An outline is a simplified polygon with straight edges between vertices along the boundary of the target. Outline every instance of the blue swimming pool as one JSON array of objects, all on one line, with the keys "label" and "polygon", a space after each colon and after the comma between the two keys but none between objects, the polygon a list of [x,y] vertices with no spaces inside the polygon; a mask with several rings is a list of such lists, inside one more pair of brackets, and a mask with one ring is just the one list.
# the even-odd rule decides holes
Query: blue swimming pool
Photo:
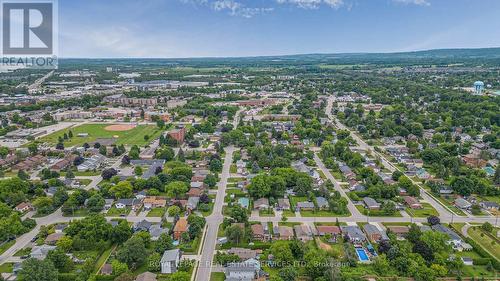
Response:
[{"label": "blue swimming pool", "polygon": [[365,262],[365,261],[369,261],[368,255],[367,255],[366,251],[362,248],[356,248],[356,252],[360,261]]}]

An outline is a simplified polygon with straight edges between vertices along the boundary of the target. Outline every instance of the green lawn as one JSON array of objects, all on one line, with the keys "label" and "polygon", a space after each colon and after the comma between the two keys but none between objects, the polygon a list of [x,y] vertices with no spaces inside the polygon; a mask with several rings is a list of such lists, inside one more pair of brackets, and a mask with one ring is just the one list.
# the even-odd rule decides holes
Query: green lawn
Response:
[{"label": "green lawn", "polygon": [[24,248],[17,251],[14,255],[15,256],[22,256],[27,255],[31,253],[31,248],[29,247],[25,248]]},{"label": "green lawn", "polygon": [[94,266],[94,272],[97,274],[102,266],[108,259],[115,247],[110,247],[110,248],[104,251],[96,262]]},{"label": "green lawn", "polygon": [[399,211],[396,211],[394,214],[390,215],[385,214],[380,210],[370,210],[368,213],[368,210],[361,205],[356,205],[356,208],[363,214],[368,216],[379,217],[402,217],[402,216]]},{"label": "green lawn", "polygon": [[15,264],[11,263],[5,263],[0,265],[0,273],[12,273],[13,269],[13,265]]},{"label": "green lawn", "polygon": [[[157,126],[149,125],[140,125],[128,131],[108,131],[104,128],[113,124],[85,124],[80,126],[69,129],[62,130],[49,135],[40,139],[40,141],[55,144],[58,142],[58,138],[71,130],[73,133],[73,138],[69,139],[64,142],[65,146],[70,146],[81,145],[86,142],[90,143],[94,141],[98,138],[112,138],[117,137],[116,145],[122,144],[127,145],[137,145],[142,146],[148,144],[153,139],[159,136],[162,131]],[[88,137],[78,137],[78,133],[88,133]],[[144,140],[144,135],[149,135],[149,141]]]},{"label": "green lawn", "polygon": [[13,245],[15,244],[16,240],[12,240],[10,241],[5,243],[0,246],[0,254],[2,254],[7,250]]},{"label": "green lawn", "polygon": [[320,210],[316,211],[300,211],[301,216],[306,217],[345,217],[350,216],[350,213],[342,214],[337,214],[327,210]]},{"label": "green lawn", "polygon": [[224,281],[225,279],[225,274],[222,272],[212,272],[210,277],[210,281]]},{"label": "green lawn", "polygon": [[153,208],[148,212],[147,217],[163,217],[164,213],[165,215],[166,209],[164,208]]},{"label": "green lawn", "polygon": [[127,215],[129,214],[131,210],[130,208],[118,209],[114,206],[111,208],[110,208],[106,214],[106,216],[118,216],[123,215],[121,214]]},{"label": "green lawn", "polygon": [[421,203],[421,204],[423,208],[421,209],[412,209],[407,207],[406,209],[405,209],[408,214],[413,217],[427,217],[432,215],[435,216],[439,216],[438,212],[428,203]]},{"label": "green lawn", "polygon": [[294,212],[290,210],[285,210],[282,212],[283,216],[288,217],[295,217],[295,212]]},{"label": "green lawn", "polygon": [[471,227],[468,229],[468,233],[470,237],[488,252],[498,260],[500,261],[500,243],[486,234],[478,227]]},{"label": "green lawn", "polygon": [[259,210],[259,216],[264,217],[271,217],[275,216],[274,211],[271,209],[267,210]]}]

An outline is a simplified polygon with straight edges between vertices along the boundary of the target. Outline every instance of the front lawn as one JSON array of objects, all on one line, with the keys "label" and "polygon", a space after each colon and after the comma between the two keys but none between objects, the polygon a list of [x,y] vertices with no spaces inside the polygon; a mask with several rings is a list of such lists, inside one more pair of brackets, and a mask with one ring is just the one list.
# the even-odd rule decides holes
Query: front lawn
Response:
[{"label": "front lawn", "polygon": [[478,227],[470,227],[468,230],[468,235],[476,242],[485,250],[488,252],[498,260],[500,260],[500,243],[495,239],[491,236],[485,233]]},{"label": "front lawn", "polygon": [[225,274],[222,272],[212,272],[210,277],[210,281],[224,281],[225,279]]},{"label": "front lawn", "polygon": [[351,215],[349,212],[345,214],[339,214],[326,210],[319,210],[315,211],[300,211],[301,216],[306,217],[346,217]]},{"label": "front lawn", "polygon": [[164,208],[153,208],[148,212],[147,217],[163,217],[164,213],[165,215],[166,209]]},{"label": "front lawn", "polygon": [[110,208],[106,214],[106,216],[113,216],[128,215],[130,213],[131,209],[132,208],[128,208],[120,209],[116,208],[116,206],[112,206],[114,207]]},{"label": "front lawn", "polygon": [[259,216],[264,217],[271,217],[275,216],[273,209],[269,208],[271,209],[265,210],[259,210]]},{"label": "front lawn", "polygon": [[13,265],[15,264],[11,263],[5,263],[0,265],[0,273],[12,273],[13,271]]},{"label": "front lawn", "polygon": [[435,216],[439,216],[438,212],[428,203],[421,203],[421,204],[423,208],[421,209],[413,209],[408,207],[405,209],[408,214],[413,217],[422,217]]},{"label": "front lawn", "polygon": [[368,216],[379,217],[402,217],[401,213],[398,211],[390,215],[384,213],[383,211],[379,210],[372,210],[368,211],[364,206],[360,205],[355,205],[358,210],[363,214]]},{"label": "front lawn", "polygon": [[0,246],[0,254],[2,254],[6,251],[13,245],[15,244],[16,240],[13,240],[6,242],[1,245]]}]

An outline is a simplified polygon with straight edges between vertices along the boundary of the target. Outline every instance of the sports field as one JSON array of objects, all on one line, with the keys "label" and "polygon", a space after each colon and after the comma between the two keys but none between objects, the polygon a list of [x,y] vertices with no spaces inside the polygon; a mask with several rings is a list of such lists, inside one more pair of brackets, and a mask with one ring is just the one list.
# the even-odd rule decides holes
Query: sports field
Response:
[{"label": "sports field", "polygon": [[[104,124],[86,124],[59,131],[42,138],[39,141],[55,144],[57,143],[59,137],[63,137],[65,132],[67,134],[71,130],[74,136],[64,141],[65,147],[78,146],[87,143],[92,143],[97,139],[108,138],[112,138],[116,139],[115,144],[134,145],[142,146],[150,143],[153,139],[158,137],[162,131],[157,126],[151,125],[130,126]],[[149,136],[149,140],[147,142],[144,138],[145,134]],[[88,136],[77,136],[80,134],[88,134]],[[124,129],[120,131],[120,126]]]}]

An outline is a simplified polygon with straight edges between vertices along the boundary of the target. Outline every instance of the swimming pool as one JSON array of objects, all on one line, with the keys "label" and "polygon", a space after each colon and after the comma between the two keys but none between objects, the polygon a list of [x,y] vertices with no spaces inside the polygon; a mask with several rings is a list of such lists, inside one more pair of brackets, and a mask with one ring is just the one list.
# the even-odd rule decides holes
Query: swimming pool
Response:
[{"label": "swimming pool", "polygon": [[360,261],[363,262],[369,261],[368,255],[367,255],[366,251],[362,248],[355,248],[356,250],[356,252]]}]

